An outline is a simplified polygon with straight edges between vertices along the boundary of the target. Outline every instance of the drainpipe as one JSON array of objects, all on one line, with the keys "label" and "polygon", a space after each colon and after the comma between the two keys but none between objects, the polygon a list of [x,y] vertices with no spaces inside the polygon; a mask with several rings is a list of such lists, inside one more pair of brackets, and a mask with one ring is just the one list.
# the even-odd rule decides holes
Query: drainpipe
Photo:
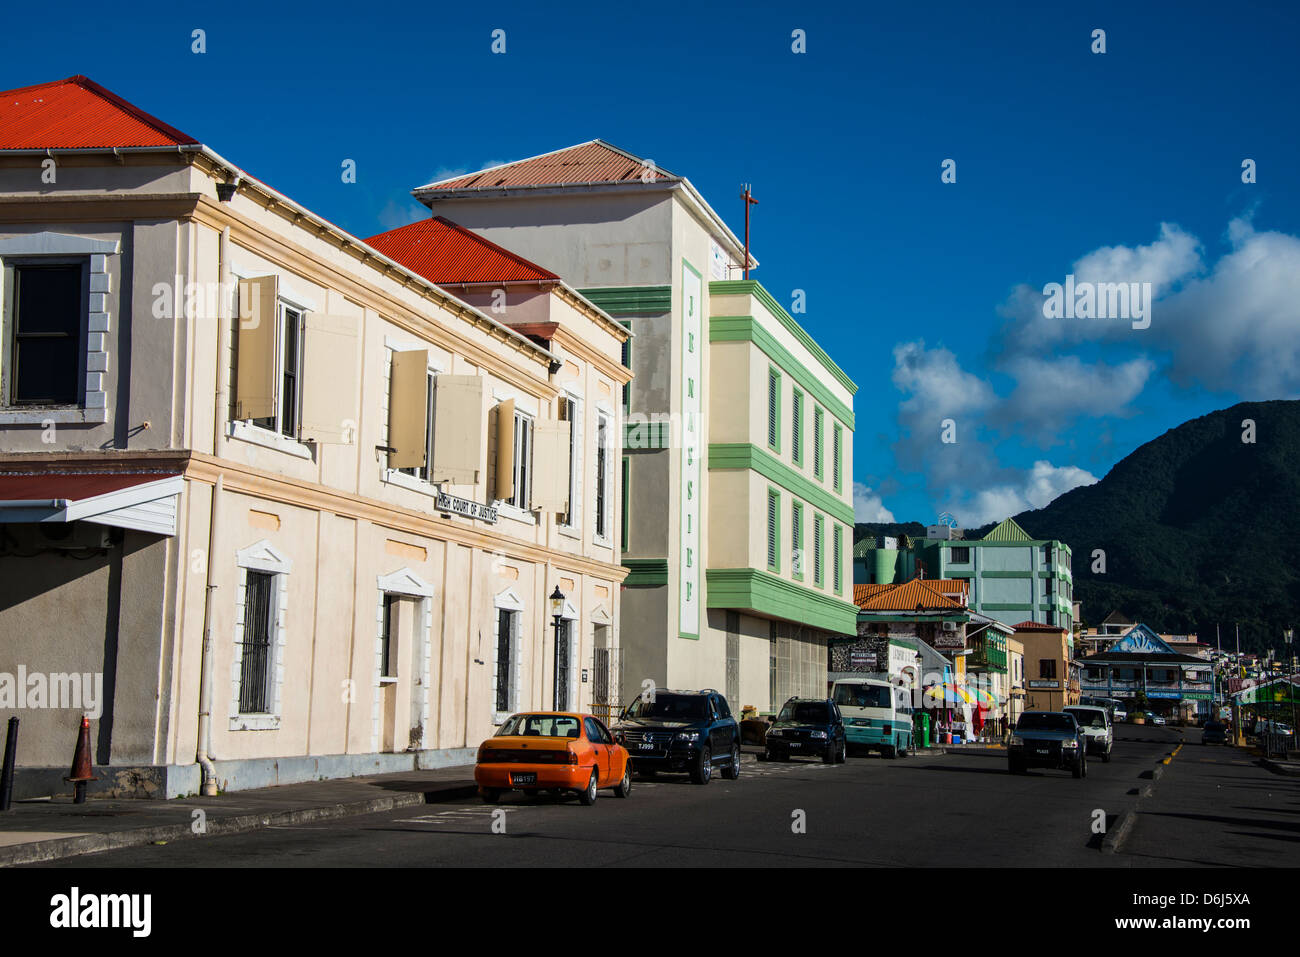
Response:
[{"label": "drainpipe", "polygon": [[[217,793],[217,780],[211,753],[211,722],[214,657],[212,649],[212,608],[217,588],[215,582],[219,514],[223,488],[223,475],[218,473],[211,500],[207,574],[205,595],[200,687],[200,708],[198,716],[198,738],[196,760],[202,769],[201,794],[214,797]],[[229,405],[228,373],[226,359],[229,349],[230,323],[230,300],[226,283],[229,266],[229,227],[224,227],[221,233],[219,244],[219,281],[216,377],[213,440],[213,455],[218,456],[221,451],[222,436]]]}]

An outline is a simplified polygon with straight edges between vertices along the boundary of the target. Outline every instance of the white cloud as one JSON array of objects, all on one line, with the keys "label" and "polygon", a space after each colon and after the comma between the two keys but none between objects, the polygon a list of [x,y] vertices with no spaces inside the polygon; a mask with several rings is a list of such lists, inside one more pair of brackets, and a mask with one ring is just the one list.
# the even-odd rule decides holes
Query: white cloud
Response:
[{"label": "white cloud", "polygon": [[855,522],[891,523],[896,521],[893,513],[883,505],[882,497],[863,483],[853,482],[853,501]]},{"label": "white cloud", "polygon": [[1191,281],[1169,299],[1156,304],[1151,332],[1170,356],[1169,376],[1181,386],[1199,386],[1249,399],[1291,398],[1300,395],[1300,238],[1275,231],[1256,232],[1248,219],[1240,218],[1230,222],[1226,235],[1233,249],[1217,261],[1209,275]]},{"label": "white cloud", "polygon": [[409,198],[391,200],[385,205],[378,215],[378,219],[384,231],[395,229],[426,218],[430,215],[429,209]]},{"label": "white cloud", "polygon": [[1000,402],[991,417],[1004,434],[1013,434],[1042,446],[1056,444],[1078,418],[1095,418],[1132,415],[1129,404],[1143,391],[1156,365],[1148,358],[1137,358],[1114,365],[1083,362],[1078,356],[1068,355],[1057,358],[1021,356],[1010,358],[1001,368],[1016,382],[1012,392]]},{"label": "white cloud", "polygon": [[1056,466],[1046,460],[1040,460],[1014,484],[1003,484],[981,490],[962,503],[951,509],[965,527],[975,527],[991,522],[996,522],[1029,509],[1041,508],[1071,489],[1096,483],[1098,479],[1086,470],[1073,466]]}]

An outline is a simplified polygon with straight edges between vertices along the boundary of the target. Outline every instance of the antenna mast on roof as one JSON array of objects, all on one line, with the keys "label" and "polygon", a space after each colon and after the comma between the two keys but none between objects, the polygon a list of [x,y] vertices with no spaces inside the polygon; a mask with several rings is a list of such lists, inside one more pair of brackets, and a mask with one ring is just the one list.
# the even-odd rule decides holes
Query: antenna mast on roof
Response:
[{"label": "antenna mast on roof", "polygon": [[749,280],[750,262],[749,246],[750,234],[750,206],[759,202],[751,196],[751,184],[742,184],[741,197],[745,204],[745,227],[743,278]]}]

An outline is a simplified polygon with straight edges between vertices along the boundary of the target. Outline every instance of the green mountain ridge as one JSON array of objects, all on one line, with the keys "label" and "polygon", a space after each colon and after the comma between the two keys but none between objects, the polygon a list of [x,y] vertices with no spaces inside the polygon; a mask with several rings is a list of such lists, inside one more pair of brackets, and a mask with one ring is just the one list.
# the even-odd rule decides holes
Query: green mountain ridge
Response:
[{"label": "green mountain ridge", "polygon": [[[1300,625],[1300,400],[1243,402],[1184,423],[1144,444],[1120,461],[1096,484],[1071,490],[1044,507],[1013,516],[1033,538],[1061,540],[1072,548],[1075,599],[1082,603],[1081,618],[1092,626],[1116,610],[1165,634],[1194,632],[1213,645],[1217,622],[1225,649],[1235,647],[1235,625],[1240,625],[1242,650],[1273,649],[1284,655],[1283,629]],[[856,525],[855,540],[870,535],[925,534],[917,523]],[[1254,442],[1243,441],[1243,420],[1254,421]],[[993,524],[965,531],[966,538],[980,538]]]}]

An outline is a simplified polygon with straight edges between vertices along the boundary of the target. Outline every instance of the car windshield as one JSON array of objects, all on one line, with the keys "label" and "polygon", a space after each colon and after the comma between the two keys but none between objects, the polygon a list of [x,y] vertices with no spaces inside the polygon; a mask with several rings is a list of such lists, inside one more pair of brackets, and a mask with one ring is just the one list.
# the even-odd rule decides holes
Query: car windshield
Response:
[{"label": "car windshield", "polygon": [[801,722],[817,724],[825,724],[829,722],[828,706],[823,702],[788,702],[782,709],[778,717],[779,721]]},{"label": "car windshield", "polygon": [[1034,730],[1057,731],[1070,731],[1075,730],[1075,724],[1068,715],[1056,713],[1023,713],[1016,726],[1017,731]]},{"label": "car windshield", "polygon": [[639,696],[626,711],[627,717],[634,718],[685,721],[707,720],[708,716],[707,698],[702,695],[687,695],[658,692],[649,700]]},{"label": "car windshield", "polygon": [[836,684],[834,692],[834,700],[837,705],[861,708],[874,708],[889,709],[891,705],[891,693],[889,687],[880,685],[856,684]]},{"label": "car windshield", "polygon": [[1066,712],[1072,715],[1080,726],[1086,727],[1105,728],[1105,717],[1104,712],[1090,709],[1079,709],[1067,708]]},{"label": "car windshield", "polygon": [[579,719],[573,716],[540,714],[521,714],[513,716],[505,722],[497,732],[497,736],[535,736],[569,738],[580,738]]}]

